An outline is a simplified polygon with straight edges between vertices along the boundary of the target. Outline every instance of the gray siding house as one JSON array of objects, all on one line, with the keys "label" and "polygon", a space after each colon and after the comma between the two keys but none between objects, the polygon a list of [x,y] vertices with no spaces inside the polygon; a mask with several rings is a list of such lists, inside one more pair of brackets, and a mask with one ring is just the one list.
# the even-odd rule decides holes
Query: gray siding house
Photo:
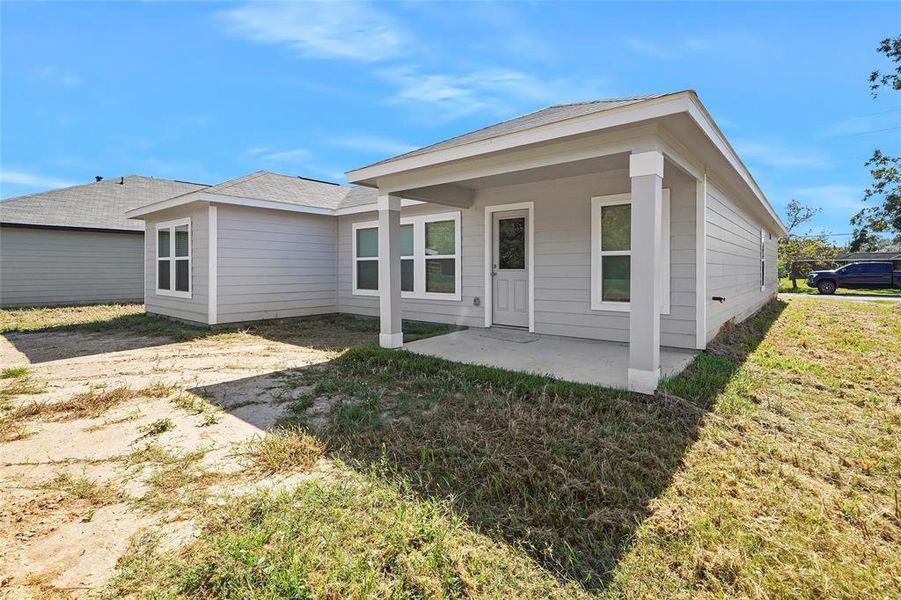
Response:
[{"label": "gray siding house", "polygon": [[138,176],[124,176],[98,182],[13,198],[0,202],[0,306],[5,307],[95,303],[100,302],[140,302],[143,297],[143,223],[126,218],[125,212],[147,203],[176,196],[205,187],[197,184]]},{"label": "gray siding house", "polygon": [[777,289],[776,242],[787,231],[758,186],[693,91],[555,106],[349,172],[350,187],[263,172],[130,211],[129,216],[146,221],[145,299],[148,312],[209,324],[335,312],[380,317],[382,347],[402,346],[401,318],[483,327],[511,327],[535,333],[628,344],[628,388],[642,392],[654,391],[660,378],[660,346],[702,350],[726,321],[744,319],[773,297]]}]

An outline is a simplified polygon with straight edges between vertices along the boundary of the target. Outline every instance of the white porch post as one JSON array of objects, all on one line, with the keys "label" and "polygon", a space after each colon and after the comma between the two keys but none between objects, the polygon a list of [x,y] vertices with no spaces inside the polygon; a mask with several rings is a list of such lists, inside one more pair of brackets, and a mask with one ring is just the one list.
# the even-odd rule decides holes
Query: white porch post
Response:
[{"label": "white porch post", "polygon": [[400,197],[380,192],[378,199],[378,247],[379,255],[378,276],[380,315],[380,346],[384,348],[400,348],[403,344],[403,337],[401,325],[400,223],[400,215],[401,201]]},{"label": "white porch post", "polygon": [[659,274],[661,257],[663,156],[658,150],[630,154],[631,201],[631,272],[630,295],[630,337],[628,379],[629,389],[640,393],[651,394],[656,390],[660,375],[660,316],[661,290]]}]

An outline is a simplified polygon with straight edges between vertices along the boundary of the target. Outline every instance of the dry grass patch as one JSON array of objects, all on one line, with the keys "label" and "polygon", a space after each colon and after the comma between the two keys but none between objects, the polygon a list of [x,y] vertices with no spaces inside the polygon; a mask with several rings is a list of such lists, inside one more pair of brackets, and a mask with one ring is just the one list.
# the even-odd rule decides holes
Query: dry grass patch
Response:
[{"label": "dry grass patch", "polygon": [[316,463],[325,453],[325,445],[315,437],[303,431],[296,429],[286,429],[257,437],[241,445],[237,451],[237,455],[247,462],[252,470],[268,475],[275,473],[299,470],[307,470],[313,467]]},{"label": "dry grass patch", "polygon": [[139,398],[161,398],[171,394],[172,386],[156,383],[140,388],[132,388],[124,385],[112,388],[96,388],[77,394],[68,400],[56,402],[41,402],[33,401],[12,409],[4,416],[4,420],[13,423],[36,418],[45,418],[60,421],[74,420],[85,418],[96,418],[113,408],[131,400]]},{"label": "dry grass patch", "polygon": [[63,491],[76,498],[86,501],[95,506],[103,506],[121,501],[123,496],[109,484],[91,480],[83,476],[77,477],[69,473],[63,473],[44,485],[45,489],[50,489]]}]

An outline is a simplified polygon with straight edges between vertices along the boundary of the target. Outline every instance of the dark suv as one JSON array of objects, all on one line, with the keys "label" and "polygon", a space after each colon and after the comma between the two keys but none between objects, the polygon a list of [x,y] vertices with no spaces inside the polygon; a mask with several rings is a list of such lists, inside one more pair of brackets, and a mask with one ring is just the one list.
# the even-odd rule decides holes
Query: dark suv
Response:
[{"label": "dark suv", "polygon": [[864,262],[849,264],[834,270],[811,272],[808,276],[807,282],[810,287],[816,287],[821,294],[833,294],[838,288],[861,289],[901,289],[901,270],[895,270],[892,262]]}]

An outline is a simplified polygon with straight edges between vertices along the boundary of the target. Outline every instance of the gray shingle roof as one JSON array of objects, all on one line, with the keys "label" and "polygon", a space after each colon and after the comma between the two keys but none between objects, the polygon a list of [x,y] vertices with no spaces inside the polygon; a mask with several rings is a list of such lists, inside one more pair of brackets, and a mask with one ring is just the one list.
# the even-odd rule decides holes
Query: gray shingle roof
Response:
[{"label": "gray shingle roof", "polygon": [[884,251],[882,252],[843,252],[838,254],[837,258],[844,260],[876,260],[901,259],[901,252],[895,251]]},{"label": "gray shingle roof", "polygon": [[249,175],[227,181],[201,191],[205,193],[236,197],[280,202],[316,208],[337,209],[377,202],[377,190],[356,186],[348,186],[300,177],[278,174],[266,171],[258,171]]},{"label": "gray shingle roof", "polygon": [[76,227],[136,231],[143,231],[143,222],[125,218],[125,212],[138,207],[167,199],[208,187],[200,184],[133,175],[117,177],[98,182],[64,188],[12,198],[0,202],[0,223],[51,226]]},{"label": "gray shingle roof", "polygon": [[545,125],[638,103],[673,94],[655,94],[611,99],[602,99],[576,103],[555,105],[518,117],[402,154],[368,165],[373,166],[411,157],[456,147],[534,128]]}]

